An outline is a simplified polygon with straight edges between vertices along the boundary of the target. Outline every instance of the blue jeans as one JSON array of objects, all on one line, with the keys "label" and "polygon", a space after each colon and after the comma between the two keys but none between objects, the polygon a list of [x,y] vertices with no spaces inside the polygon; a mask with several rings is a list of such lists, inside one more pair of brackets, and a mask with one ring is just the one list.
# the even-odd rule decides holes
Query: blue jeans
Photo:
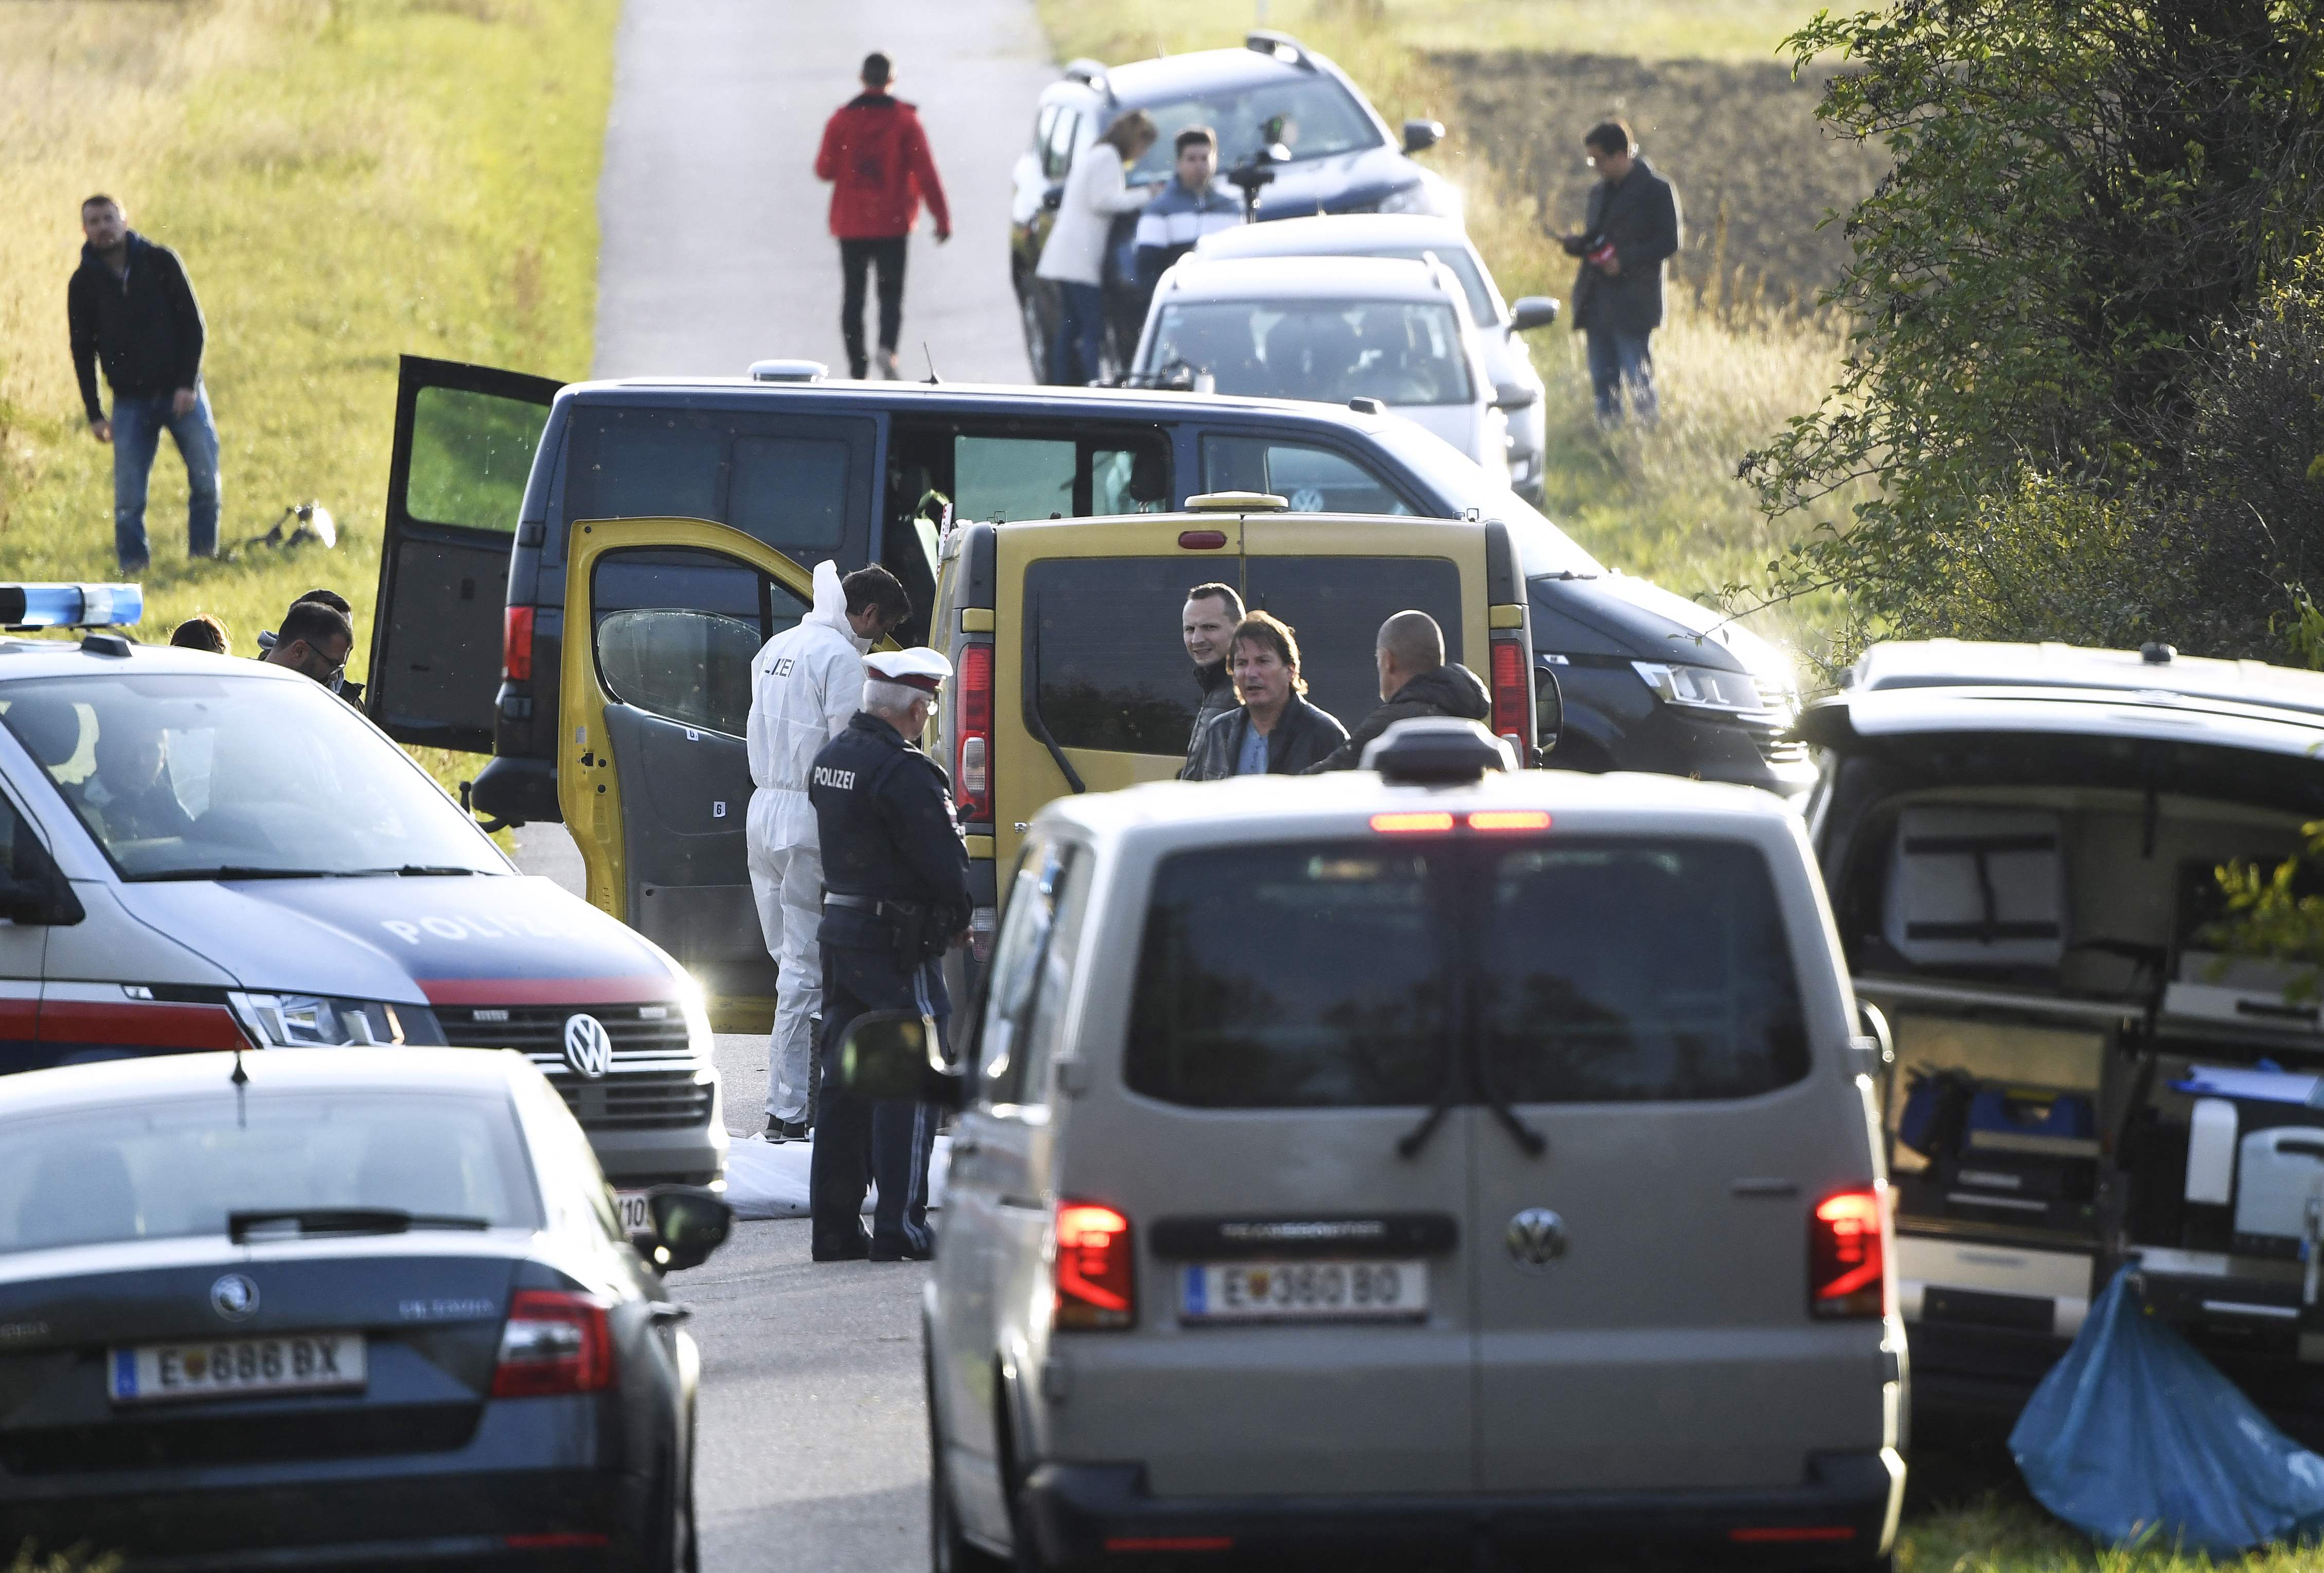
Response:
[{"label": "blue jeans", "polygon": [[189,490],[189,554],[194,557],[211,557],[217,550],[220,511],[219,445],[205,390],[198,390],[195,406],[182,417],[172,413],[172,394],[143,397],[115,396],[112,412],[116,555],[124,572],[143,567],[151,557],[144,519],[150,474],[162,430],[170,431],[187,469]]},{"label": "blue jeans", "polygon": [[1648,425],[1657,417],[1657,402],[1653,382],[1649,336],[1594,327],[1585,330],[1588,363],[1595,396],[1598,420],[1604,425],[1618,424],[1622,418],[1623,390],[1627,387],[1631,411]]},{"label": "blue jeans", "polygon": [[1082,386],[1096,379],[1100,375],[1104,321],[1104,297],[1101,286],[1065,281],[1058,283],[1062,302],[1061,318],[1050,350],[1048,382],[1054,385]]}]

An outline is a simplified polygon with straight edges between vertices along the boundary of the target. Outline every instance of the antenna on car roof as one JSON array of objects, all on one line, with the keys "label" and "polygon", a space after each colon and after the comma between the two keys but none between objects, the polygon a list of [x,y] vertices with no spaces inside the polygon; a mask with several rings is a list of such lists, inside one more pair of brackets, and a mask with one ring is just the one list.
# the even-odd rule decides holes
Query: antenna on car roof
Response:
[{"label": "antenna on car roof", "polygon": [[929,373],[925,382],[929,385],[940,385],[940,378],[934,365],[932,354],[929,349],[927,341],[924,340],[923,345],[924,358],[927,361]]}]

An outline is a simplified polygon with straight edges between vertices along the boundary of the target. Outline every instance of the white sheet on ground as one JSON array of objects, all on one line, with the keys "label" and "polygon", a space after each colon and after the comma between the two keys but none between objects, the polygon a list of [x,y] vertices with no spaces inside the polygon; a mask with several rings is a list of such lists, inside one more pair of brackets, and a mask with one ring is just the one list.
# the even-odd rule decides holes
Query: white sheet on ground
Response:
[{"label": "white sheet on ground", "polygon": [[[795,1219],[808,1216],[808,1192],[812,1140],[775,1145],[761,1139],[735,1137],[729,1148],[726,1198],[741,1219]],[[929,1167],[930,1209],[941,1208],[945,1195],[950,1145],[948,1133],[936,1136]],[[872,1210],[876,1189],[868,1194],[862,1211],[868,1216]]]}]

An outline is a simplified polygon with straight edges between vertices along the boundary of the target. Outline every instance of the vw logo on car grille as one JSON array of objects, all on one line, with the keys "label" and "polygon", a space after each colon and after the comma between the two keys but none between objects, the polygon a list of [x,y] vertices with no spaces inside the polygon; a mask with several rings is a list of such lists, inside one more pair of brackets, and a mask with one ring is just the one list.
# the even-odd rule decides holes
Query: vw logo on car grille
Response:
[{"label": "vw logo on car grille", "polygon": [[1506,1236],[1507,1249],[1518,1267],[1530,1271],[1541,1270],[1564,1253],[1566,1240],[1563,1220],[1554,1211],[1533,1207],[1520,1211],[1511,1219]]},{"label": "vw logo on car grille", "polygon": [[603,1078],[610,1069],[613,1048],[608,1031],[599,1020],[588,1014],[576,1014],[566,1020],[563,1032],[564,1057],[572,1070],[585,1079],[595,1080]]},{"label": "vw logo on car grille", "polygon": [[235,1273],[221,1276],[211,1286],[209,1293],[210,1304],[220,1317],[230,1321],[244,1321],[257,1311],[260,1302],[260,1292],[254,1282],[244,1274]]}]

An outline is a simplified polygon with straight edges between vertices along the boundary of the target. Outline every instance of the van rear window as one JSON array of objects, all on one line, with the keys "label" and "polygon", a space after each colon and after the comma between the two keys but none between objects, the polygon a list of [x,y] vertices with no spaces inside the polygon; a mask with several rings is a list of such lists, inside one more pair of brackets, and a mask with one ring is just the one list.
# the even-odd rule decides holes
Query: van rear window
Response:
[{"label": "van rear window", "polygon": [[1499,852],[1479,897],[1485,903],[1477,952],[1486,1070],[1498,1091],[1514,1102],[1684,1100],[1741,1098],[1793,1082],[1807,1073],[1808,1050],[1802,1005],[1780,910],[1763,854],[1748,844],[1708,841],[1559,842],[1554,840]]},{"label": "van rear window", "polygon": [[1720,1099],[1751,1096],[1802,1079],[1810,1063],[1800,995],[1772,882],[1762,854],[1749,845],[1709,841],[1561,840],[1554,836],[1524,843],[1365,841],[1232,846],[1171,855],[1158,866],[1149,902],[1128,1037],[1125,1081],[1133,1090],[1173,1103],[1214,1108],[1418,1106],[1434,1102],[1450,1078],[1462,1100],[1477,1102],[1483,1084],[1515,1104]]},{"label": "van rear window", "polygon": [[1171,1102],[1218,1108],[1398,1106],[1429,1103],[1440,1081],[1446,1022],[1439,924],[1433,915],[1433,859],[1418,848],[1372,843],[1305,843],[1220,848],[1167,857],[1157,869],[1148,908],[1130,1029],[1126,1080],[1131,1090]]},{"label": "van rear window", "polygon": [[1460,575],[1455,563],[1442,557],[1230,557],[1212,565],[1186,557],[1056,558],[1029,566],[1025,583],[1029,658],[1035,659],[1041,717],[1061,747],[1169,756],[1185,753],[1199,694],[1179,624],[1186,592],[1207,575],[1235,585],[1252,610],[1266,609],[1292,625],[1300,645],[1308,698],[1352,730],[1379,702],[1375,645],[1379,624],[1406,608],[1428,612],[1445,631],[1448,660],[1462,660]]},{"label": "van rear window", "polygon": [[793,556],[842,547],[852,519],[868,516],[872,421],[838,418],[770,417],[737,412],[659,409],[589,408],[576,415],[562,508],[567,519],[687,517],[727,524]]}]

